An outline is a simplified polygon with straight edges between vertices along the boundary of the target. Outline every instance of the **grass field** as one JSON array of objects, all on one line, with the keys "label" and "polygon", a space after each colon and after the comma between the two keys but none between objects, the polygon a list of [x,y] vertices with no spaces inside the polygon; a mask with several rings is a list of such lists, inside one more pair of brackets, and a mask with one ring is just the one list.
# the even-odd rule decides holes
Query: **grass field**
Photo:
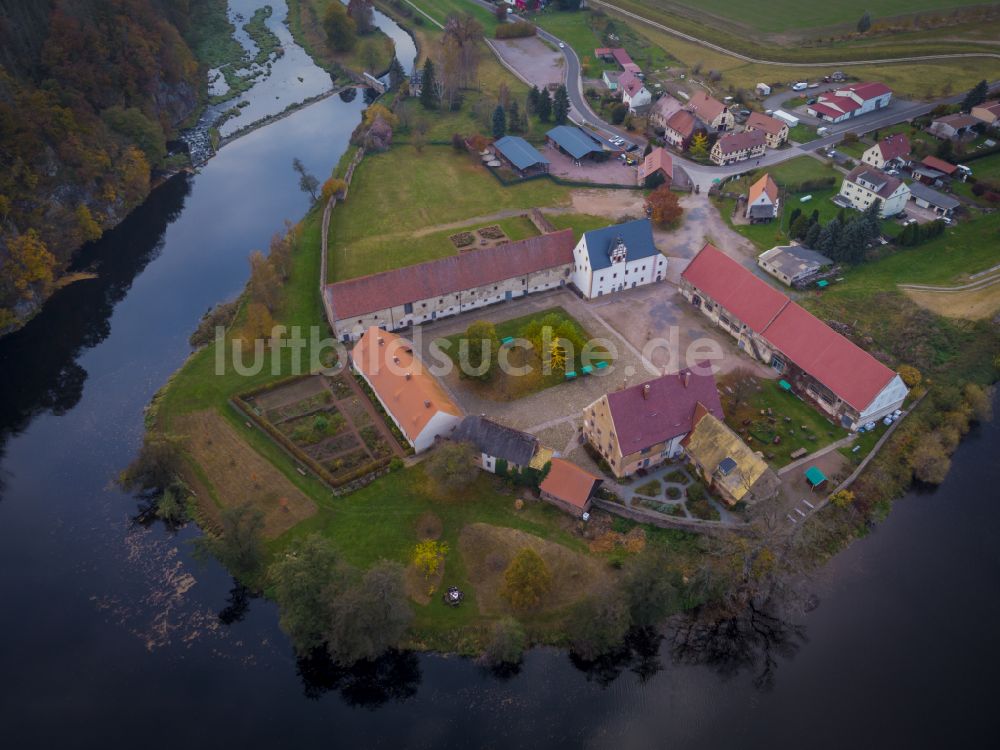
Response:
[{"label": "grass field", "polygon": [[[452,253],[433,239],[411,243],[406,236],[440,224],[466,221],[473,217],[490,215],[504,210],[561,205],[568,201],[569,189],[545,180],[536,180],[507,187],[501,185],[470,155],[457,153],[449,146],[427,146],[421,154],[409,146],[394,146],[389,152],[367,156],[355,174],[348,200],[337,209],[330,228],[330,280],[336,280],[415,263]],[[397,237],[390,243],[387,237]]]},{"label": "grass field", "polygon": [[377,28],[371,35],[359,36],[354,49],[347,52],[336,52],[327,44],[327,36],[322,27],[322,19],[329,4],[341,0],[288,0],[288,25],[293,35],[317,64],[331,72],[335,64],[354,71],[379,74],[387,70],[395,54],[394,44],[388,36]]},{"label": "grass field", "polygon": [[975,4],[966,0],[863,0],[841,0],[829,3],[803,3],[798,0],[770,0],[765,14],[759,6],[739,0],[644,0],[651,6],[669,11],[681,6],[692,12],[713,16],[729,23],[734,23],[768,33],[805,29],[817,29],[847,24],[853,27],[867,10],[873,18],[897,16],[936,10],[947,10]]},{"label": "grass field", "polygon": [[1000,309],[1000,282],[982,288],[949,292],[936,292],[905,289],[908,297],[921,306],[946,317],[974,320],[992,318]]}]

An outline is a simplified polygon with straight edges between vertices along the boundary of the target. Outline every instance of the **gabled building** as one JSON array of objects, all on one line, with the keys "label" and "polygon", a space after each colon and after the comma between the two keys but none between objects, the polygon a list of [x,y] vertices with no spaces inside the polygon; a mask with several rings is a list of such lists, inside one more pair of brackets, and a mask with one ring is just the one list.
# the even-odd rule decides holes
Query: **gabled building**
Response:
[{"label": "gabled building", "polygon": [[462,418],[463,412],[453,401],[436,378],[428,372],[414,351],[411,342],[393,333],[371,326],[351,351],[351,363],[354,370],[365,380],[388,415],[417,453],[423,452],[434,445],[437,440],[450,437]]},{"label": "gabled building", "polygon": [[970,114],[988,127],[996,126],[1000,120],[1000,101],[995,100],[985,102],[972,108]]},{"label": "gabled building", "polygon": [[451,434],[451,439],[456,442],[470,443],[478,453],[477,464],[481,469],[495,474],[498,460],[505,462],[509,469],[518,470],[531,466],[534,458],[539,449],[539,442],[535,436],[500,424],[482,416],[466,416]]},{"label": "gabled building", "polygon": [[730,506],[740,502],[751,504],[769,499],[777,494],[781,483],[778,476],[771,470],[761,454],[752,450],[741,438],[720,419],[706,410],[699,410],[693,430],[682,442],[687,459],[708,485]]},{"label": "gabled building", "polygon": [[765,174],[749,187],[745,217],[750,223],[768,222],[777,217],[779,205],[779,188],[769,174]]},{"label": "gabled building", "polygon": [[546,136],[549,143],[574,159],[578,161],[588,157],[592,158],[605,156],[605,150],[600,141],[578,127],[569,125],[558,125],[547,132]]},{"label": "gabled building", "polygon": [[607,88],[611,91],[617,91],[619,87],[619,80],[621,75],[621,71],[605,70],[602,74],[602,78]]},{"label": "gabled building", "polygon": [[713,98],[703,91],[697,91],[690,98],[687,107],[709,130],[721,132],[731,130],[735,124],[735,116],[730,110],[729,106]]},{"label": "gabled building", "polygon": [[824,269],[833,265],[833,261],[825,255],[800,245],[775,246],[758,256],[758,265],[764,270],[788,286],[792,286],[804,283]]},{"label": "gabled building", "polygon": [[765,153],[766,143],[766,135],[760,131],[745,131],[738,133],[729,133],[721,136],[714,144],[710,153],[711,161],[720,166],[724,166],[760,157]]},{"label": "gabled building", "polygon": [[573,251],[574,260],[573,283],[584,297],[591,298],[618,291],[663,280],[666,276],[667,260],[657,249],[653,239],[651,222],[646,218],[585,232]]},{"label": "gabled building", "polygon": [[648,114],[649,124],[656,129],[665,129],[668,121],[674,114],[682,110],[684,106],[680,101],[669,94],[665,93],[653,103]]},{"label": "gabled building", "polygon": [[686,149],[698,128],[697,118],[690,112],[686,110],[680,110],[672,114],[664,123],[664,139],[674,147],[680,150]]},{"label": "gabled building", "polygon": [[633,61],[625,49],[621,48],[596,48],[594,51],[596,57],[609,62],[615,62],[619,65],[623,72],[638,74],[642,72],[640,67]]},{"label": "gabled building", "polygon": [[866,164],[881,170],[898,169],[908,165],[911,148],[907,135],[900,133],[885,137],[864,151],[861,161]]},{"label": "gabled building", "polygon": [[928,131],[939,138],[952,139],[965,137],[971,134],[974,128],[982,124],[980,119],[970,114],[963,114],[959,113],[940,117],[932,121]]},{"label": "gabled building", "polygon": [[819,95],[815,103],[807,107],[807,114],[822,120],[837,123],[884,108],[891,102],[892,90],[882,83],[868,82],[853,84]]},{"label": "gabled building", "polygon": [[783,294],[710,244],[702,249],[681,275],[681,294],[719,328],[732,336],[743,351],[775,369],[791,386],[795,393],[808,400],[847,429],[855,430],[869,421],[875,421],[901,407],[909,391],[897,374],[859,347],[796,304]]},{"label": "gabled building", "polygon": [[910,196],[909,187],[900,179],[889,175],[873,167],[861,165],[854,168],[844,179],[839,193],[835,202],[841,205],[863,211],[875,201],[880,201],[880,218],[886,218],[895,215],[903,211]]},{"label": "gabled building", "polygon": [[635,74],[626,72],[619,77],[619,89],[622,95],[622,100],[629,108],[632,113],[643,109],[649,105],[651,101],[651,94],[645,87],[643,83]]},{"label": "gabled building", "polygon": [[657,175],[662,176],[664,185],[670,186],[673,179],[672,157],[663,147],[656,147],[648,154],[638,166],[637,173],[637,181],[639,185],[644,185],[647,178]]},{"label": "gabled building", "polygon": [[940,217],[951,217],[953,213],[962,204],[956,198],[933,189],[919,182],[915,182],[910,187],[912,199],[916,206],[930,210]]},{"label": "gabled building", "polygon": [[789,133],[789,124],[783,120],[757,112],[752,112],[746,121],[746,130],[750,131],[759,130],[765,134],[767,148],[777,149],[787,140]]},{"label": "gabled building", "polygon": [[590,444],[607,462],[613,474],[618,477],[630,476],[640,469],[653,467],[682,454],[681,442],[691,431],[700,408],[722,420],[724,416],[715,381],[708,363],[694,369],[688,368],[641,384],[606,394],[583,410],[583,434]]},{"label": "gabled building", "polygon": [[552,459],[548,473],[539,485],[540,497],[564,511],[578,517],[588,512],[591,504],[592,497],[602,483],[602,479],[565,459],[556,457]]},{"label": "gabled building", "polygon": [[523,177],[532,174],[547,173],[549,168],[549,161],[536,149],[524,139],[518,136],[507,135],[494,142],[492,147],[496,156],[518,174]]}]

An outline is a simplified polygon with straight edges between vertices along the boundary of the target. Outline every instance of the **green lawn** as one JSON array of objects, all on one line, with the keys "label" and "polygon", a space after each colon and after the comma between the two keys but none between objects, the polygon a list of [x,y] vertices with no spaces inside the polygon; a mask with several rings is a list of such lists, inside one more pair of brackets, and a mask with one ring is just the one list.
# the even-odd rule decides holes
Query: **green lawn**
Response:
[{"label": "green lawn", "polygon": [[976,179],[992,182],[1000,182],[1000,152],[980,159],[973,160],[968,164],[972,170]]},{"label": "green lawn", "polygon": [[472,15],[482,24],[486,35],[492,36],[498,23],[494,14],[481,6],[468,0],[411,0],[412,4],[420,8],[440,23],[444,25],[449,17],[455,15]]},{"label": "green lawn", "polygon": [[864,152],[871,145],[859,140],[858,141],[850,142],[843,141],[835,146],[836,150],[859,162]]},{"label": "green lawn", "polygon": [[[457,153],[449,146],[428,146],[419,154],[413,147],[396,145],[389,152],[367,156],[355,174],[347,201],[336,209],[330,228],[330,280],[336,280],[406,265],[441,256],[443,247],[432,240],[413,242],[409,237],[414,231],[446,223],[465,222],[477,216],[487,216],[504,210],[561,205],[568,200],[570,190],[544,179],[504,187],[470,155]],[[391,245],[386,244],[389,237],[396,238]]]},{"label": "green lawn", "polygon": [[797,185],[810,180],[817,180],[832,176],[839,179],[840,173],[821,161],[810,156],[800,156],[764,170],[757,170],[748,178],[751,182],[766,172],[770,174],[777,184],[782,188],[786,188],[790,185]]},{"label": "green lawn", "polygon": [[608,217],[604,217],[585,214],[560,214],[555,213],[547,215],[548,220],[559,230],[570,228],[574,229],[574,238],[578,241],[583,233],[608,226],[611,221]]},{"label": "green lawn", "polygon": [[807,143],[817,138],[816,130],[814,127],[800,123],[794,127],[789,129],[789,140],[799,143]]}]

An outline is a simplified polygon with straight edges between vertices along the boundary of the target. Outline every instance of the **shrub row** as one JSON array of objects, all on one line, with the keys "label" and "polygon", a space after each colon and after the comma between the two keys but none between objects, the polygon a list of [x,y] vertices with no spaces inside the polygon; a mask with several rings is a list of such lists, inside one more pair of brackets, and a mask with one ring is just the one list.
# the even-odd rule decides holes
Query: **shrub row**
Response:
[{"label": "shrub row", "polygon": [[536,28],[533,24],[523,21],[516,22],[507,24],[499,24],[496,29],[495,36],[498,39],[505,39],[535,36]]}]

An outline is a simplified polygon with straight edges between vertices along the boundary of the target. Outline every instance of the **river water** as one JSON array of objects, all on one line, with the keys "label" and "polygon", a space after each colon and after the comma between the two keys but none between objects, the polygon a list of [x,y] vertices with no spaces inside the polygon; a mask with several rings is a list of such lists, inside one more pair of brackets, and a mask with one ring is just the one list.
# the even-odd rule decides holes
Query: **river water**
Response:
[{"label": "river water", "polygon": [[498,677],[463,659],[399,653],[368,668],[343,672],[295,660],[271,602],[247,599],[218,564],[193,560],[190,544],[197,528],[173,532],[137,522],[137,501],[116,491],[111,481],[141,444],[143,407],[188,354],[187,338],[205,308],[240,291],[247,276],[246,255],[309,206],[290,164],[298,156],[316,175],[327,175],[347,143],[364,103],[332,96],[227,145],[198,175],[177,177],[161,187],[120,226],[82,252],[77,264],[99,275],[58,292],[34,322],[0,342],[0,730],[4,747],[280,747],[331,744],[355,747],[855,747],[980,745],[991,733],[992,678],[1000,666],[997,539],[1000,429],[996,423],[975,430],[958,451],[949,479],[935,492],[910,493],[877,530],[834,559],[810,585],[820,605],[794,623],[762,623],[752,636],[677,663],[665,643],[620,663],[583,667],[561,652],[543,649],[529,653],[519,674]]}]

